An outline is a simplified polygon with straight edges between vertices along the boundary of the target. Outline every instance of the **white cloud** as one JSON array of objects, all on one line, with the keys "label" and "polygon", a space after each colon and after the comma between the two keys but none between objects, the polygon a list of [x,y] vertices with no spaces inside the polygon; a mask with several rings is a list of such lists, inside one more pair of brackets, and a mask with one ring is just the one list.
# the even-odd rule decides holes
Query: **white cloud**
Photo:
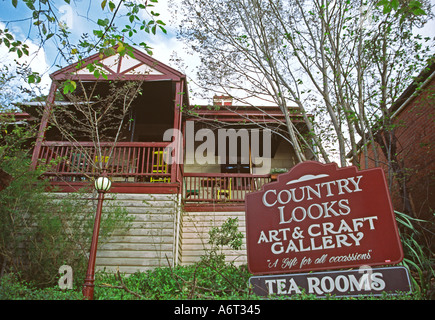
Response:
[{"label": "white cloud", "polygon": [[[9,49],[4,44],[0,45],[0,68],[4,71],[6,67],[10,74],[16,74],[17,70],[19,70],[19,66],[28,67],[33,72],[38,72],[41,77],[41,83],[29,85],[26,81],[26,79],[18,76],[8,82],[5,87],[10,93],[6,95],[8,100],[12,100],[10,103],[23,101],[30,98],[30,94],[23,93],[19,88],[20,86],[34,92],[35,95],[47,94],[51,81],[48,74],[49,67],[46,56],[45,50],[30,40],[23,41],[28,47],[29,55],[24,55],[19,59],[16,52],[9,52]],[[14,29],[13,33],[10,31],[13,35],[15,39],[20,39],[20,30]],[[0,29],[4,29],[5,25],[0,23]],[[3,91],[3,98],[5,95]]]}]

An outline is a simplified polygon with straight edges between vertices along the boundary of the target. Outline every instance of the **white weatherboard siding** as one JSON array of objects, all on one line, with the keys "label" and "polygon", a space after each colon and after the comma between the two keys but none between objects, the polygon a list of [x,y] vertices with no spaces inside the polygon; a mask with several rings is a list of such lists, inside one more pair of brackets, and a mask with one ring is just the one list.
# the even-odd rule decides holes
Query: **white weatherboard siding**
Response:
[{"label": "white weatherboard siding", "polygon": [[[174,194],[116,194],[116,201],[127,210],[128,213],[134,217],[134,220],[131,227],[126,234],[113,234],[106,243],[98,248],[96,264],[98,269],[105,269],[109,271],[116,271],[118,268],[121,273],[130,274],[139,271],[143,271],[157,267],[168,266],[168,262],[173,266],[173,259],[177,254],[176,247],[178,195]],[[111,201],[109,194],[104,201]]]},{"label": "white weatherboard siding", "polygon": [[[205,248],[210,248],[208,243],[209,237],[208,233],[211,227],[220,227],[229,217],[233,218],[237,217],[239,221],[239,231],[245,234],[245,211],[239,211],[237,212],[184,212],[182,216],[182,230],[180,242],[181,242],[181,259],[180,263],[183,265],[190,264],[200,260],[201,255],[205,254]],[[226,256],[226,261],[233,261],[236,265],[245,264],[247,263],[246,251],[246,239],[244,236],[241,250],[234,250],[227,248],[223,251]]]},{"label": "white weatherboard siding", "polygon": [[[187,265],[199,261],[201,256],[205,253],[205,249],[209,247],[208,241],[209,237],[208,233],[211,227],[219,227],[230,217],[239,219],[239,230],[245,235],[245,211],[229,212],[183,212],[180,203],[178,194],[109,194],[105,196],[103,207],[113,201],[125,208],[134,219],[130,228],[127,232],[115,232],[104,244],[100,241],[97,252],[96,269],[112,272],[120,271],[125,274],[132,274],[138,271],[143,271],[157,267],[167,267],[169,262],[171,266],[175,264]],[[226,248],[224,252],[228,262],[232,261],[237,265],[246,264],[246,241],[244,237],[242,249],[237,251]],[[96,198],[96,195],[84,194],[88,198]],[[63,197],[65,193],[56,193],[56,197]],[[96,199],[91,205],[96,206]]]}]

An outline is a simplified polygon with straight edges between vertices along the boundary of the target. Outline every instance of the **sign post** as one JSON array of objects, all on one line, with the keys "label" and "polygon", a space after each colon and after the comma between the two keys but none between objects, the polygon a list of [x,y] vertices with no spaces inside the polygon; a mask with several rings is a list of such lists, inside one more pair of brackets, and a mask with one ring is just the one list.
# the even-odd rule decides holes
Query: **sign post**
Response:
[{"label": "sign post", "polygon": [[261,191],[247,194],[245,202],[246,214],[247,254],[249,271],[254,275],[267,274],[280,274],[332,269],[353,268],[363,265],[371,266],[392,265],[401,262],[404,257],[384,172],[379,168],[358,171],[356,167],[339,168],[335,163],[323,164],[311,160],[297,165],[287,173],[279,176],[278,181],[265,185]]}]

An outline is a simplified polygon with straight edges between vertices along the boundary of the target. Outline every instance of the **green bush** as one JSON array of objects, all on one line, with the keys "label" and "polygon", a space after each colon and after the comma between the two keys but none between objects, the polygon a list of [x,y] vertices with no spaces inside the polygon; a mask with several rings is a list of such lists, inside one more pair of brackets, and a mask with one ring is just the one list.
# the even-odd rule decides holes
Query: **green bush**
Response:
[{"label": "green bush", "polygon": [[[251,276],[247,270],[246,266],[237,267],[229,263],[216,267],[208,265],[203,260],[194,264],[185,266],[167,267],[156,268],[145,272],[138,272],[127,277],[123,275],[103,272],[97,273],[96,281],[95,298],[103,300],[110,299],[122,299],[126,300],[137,299],[168,300],[166,299],[247,299],[249,295],[248,279]],[[126,288],[131,292],[129,293]]]},{"label": "green bush", "polygon": [[[96,203],[84,191],[70,194],[61,198],[56,198],[54,193],[46,193],[48,183],[39,178],[42,170],[29,170],[30,163],[28,158],[21,154],[15,154],[15,156],[2,161],[2,168],[14,177],[11,184],[5,189],[0,192],[0,277],[7,273],[19,274],[21,279],[33,283],[39,288],[51,286],[57,283],[59,276],[59,268],[63,265],[70,265],[74,271],[74,282],[82,284],[86,270],[96,208]],[[131,219],[125,209],[118,206],[115,201],[105,202],[102,215],[99,244],[105,241],[110,235],[115,230],[128,228]]]},{"label": "green bush", "polygon": [[395,211],[397,221],[399,225],[400,236],[403,247],[405,257],[402,264],[410,270],[412,280],[415,291],[424,298],[429,299],[435,299],[435,257],[432,251],[433,231],[435,228],[435,223],[432,221],[428,221],[414,218],[404,213]]},{"label": "green bush", "polygon": [[72,290],[65,290],[63,291],[56,287],[52,288],[39,289],[29,284],[22,280],[20,280],[18,276],[14,274],[8,274],[3,276],[0,280],[0,300],[76,300],[83,299],[81,292]]}]

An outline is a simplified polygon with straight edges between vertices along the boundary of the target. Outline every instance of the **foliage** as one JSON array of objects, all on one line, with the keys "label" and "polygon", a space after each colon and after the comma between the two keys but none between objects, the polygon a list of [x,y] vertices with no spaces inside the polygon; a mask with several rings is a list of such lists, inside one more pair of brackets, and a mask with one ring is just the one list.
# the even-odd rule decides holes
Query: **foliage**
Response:
[{"label": "foliage", "polygon": [[7,274],[0,278],[0,300],[78,300],[83,298],[82,293],[73,290],[69,290],[63,291],[56,287],[40,289],[20,279],[20,277],[16,275],[11,273],[12,274]]},{"label": "foliage", "polygon": [[38,74],[33,73],[29,67],[24,63],[15,62],[15,64],[12,63],[8,64],[3,64],[0,68],[0,109],[4,112],[12,112],[17,110],[17,107],[12,104],[25,100],[29,101],[38,93],[33,90],[29,90],[29,86],[26,85],[27,79],[32,79],[33,83],[39,83],[41,79]]},{"label": "foliage", "polygon": [[392,108],[404,91],[427,64],[434,53],[433,39],[417,34],[419,28],[432,18],[429,1],[372,0],[368,1],[351,0],[347,1],[300,0],[286,1],[258,0],[205,0],[200,2],[192,0],[182,0],[182,19],[179,35],[191,50],[200,56],[201,64],[196,72],[199,86],[231,96],[240,103],[249,104],[251,97],[273,103],[286,115],[290,106],[297,106],[305,125],[297,128],[287,120],[281,126],[286,128],[285,136],[299,163],[310,156],[303,151],[310,150],[315,160],[327,162],[336,161],[343,167],[347,166],[350,158],[353,165],[368,167],[369,161],[379,167],[385,158],[389,181],[399,181],[399,191],[406,213],[412,213],[413,209],[409,200],[409,183],[401,156],[399,135]]},{"label": "foliage", "polygon": [[395,10],[397,15],[402,15],[401,19],[405,19],[407,15],[411,14],[416,16],[425,15],[427,14],[422,7],[422,3],[420,1],[414,0],[407,2],[402,2],[398,0],[382,0],[377,3],[377,6],[383,6],[383,14],[387,14]]},{"label": "foliage", "polygon": [[[2,162],[2,168],[12,176],[13,180],[9,186],[0,192],[0,275],[11,272],[19,274],[21,279],[34,282],[37,287],[50,286],[57,282],[59,267],[66,264],[72,267],[75,272],[74,280],[80,284],[85,273],[87,262],[87,254],[93,229],[93,219],[96,209],[96,203],[83,191],[58,197],[53,193],[45,192],[48,184],[39,178],[43,168],[33,171],[29,170],[30,160],[21,154],[17,154]],[[114,203],[103,207],[100,237],[102,242],[115,230],[127,228],[130,220],[125,209],[119,207]]]},{"label": "foliage", "polygon": [[272,168],[270,171],[271,174],[280,174],[285,173],[289,170],[286,168]]},{"label": "foliage", "polygon": [[[117,288],[122,298],[129,299],[174,299],[213,298],[227,298],[232,296],[247,295],[249,291],[247,284],[250,275],[245,265],[238,267],[231,263],[226,263],[223,248],[228,247],[234,250],[239,250],[242,245],[243,234],[238,229],[238,218],[229,218],[220,226],[211,228],[209,232],[209,245],[200,261],[192,265],[161,268],[157,268],[146,272],[139,272],[124,278],[119,273],[115,274],[102,273],[98,281],[101,285],[96,294],[101,299],[114,298],[112,288]],[[110,284],[116,282],[121,283],[122,286]]]},{"label": "foliage", "polygon": [[[357,164],[358,137],[364,139],[373,125],[380,120],[385,128],[390,124],[388,109],[396,100],[412,79],[426,64],[426,59],[434,52],[430,41],[410,31],[422,25],[429,19],[424,10],[431,5],[426,1],[324,1],[316,0],[274,1],[268,0],[202,1],[182,0],[183,21],[180,25],[179,35],[192,50],[202,58],[197,72],[198,84],[205,88],[212,88],[241,102],[249,104],[249,97],[274,102],[286,115],[288,106],[297,106],[302,114],[306,127],[311,132],[311,139],[302,139],[303,135],[287,123],[289,140],[299,159],[304,160],[302,145],[310,149],[312,142],[318,151],[314,150],[316,159],[322,159],[327,162],[332,161],[331,153],[339,156],[341,166],[346,166],[346,154],[355,155],[353,160]],[[383,6],[391,6],[390,10],[383,12]]]},{"label": "foliage", "polygon": [[[126,42],[139,30],[156,35],[157,30],[167,34],[164,22],[158,18],[160,14],[153,9],[159,0],[139,1],[117,1],[100,0],[100,11],[97,17],[93,17],[92,21],[95,21],[95,28],[89,33],[84,33],[78,42],[74,43],[67,25],[61,19],[58,4],[51,0],[23,1],[12,0],[12,5],[17,11],[17,15],[23,14],[30,15],[33,28],[40,42],[40,46],[44,46],[49,41],[53,42],[62,57],[67,60],[82,60],[82,56],[87,56],[92,52],[107,53],[113,46],[117,46],[118,53],[132,55],[131,47]],[[11,52],[16,53],[18,58],[29,55],[29,46],[24,42],[16,38],[9,28],[2,28],[0,32],[0,45],[4,45]],[[34,83],[40,76],[33,73],[28,75],[28,83]],[[144,42],[137,44],[152,55],[151,48]],[[63,0],[64,4],[69,6],[72,11],[73,7],[70,0]],[[67,90],[72,89],[71,82],[67,82]],[[81,6],[91,6],[91,1],[87,4],[81,4]],[[90,63],[95,66],[94,62]]]},{"label": "foliage", "polygon": [[4,114],[0,114],[0,167],[2,167],[2,163],[7,161],[8,162],[12,161],[17,153],[24,153],[26,148],[30,147],[32,141],[36,132],[36,125],[19,125],[13,115]]},{"label": "foliage", "polygon": [[433,238],[435,227],[435,222],[418,219],[411,217],[407,214],[395,211],[397,220],[399,224],[400,235],[405,255],[403,263],[411,272],[414,290],[427,299],[435,299],[435,258],[431,249],[433,246]]},{"label": "foliage", "polygon": [[[210,299],[217,300],[221,299],[230,300],[260,300],[265,299],[252,294],[247,281],[251,275],[248,271],[246,265],[236,266],[231,263],[223,263],[219,258],[217,263],[211,264],[210,256],[190,265],[161,267],[127,276],[117,273],[103,271],[97,272],[94,300],[141,300],[148,299],[155,300]],[[0,299],[60,299],[64,300],[73,299],[83,299],[79,289],[69,290],[62,292],[55,288],[37,289],[27,284],[11,273],[1,279],[0,286]],[[386,294],[379,296],[368,296],[339,298],[329,295],[321,300],[404,300],[424,299],[430,297],[422,294],[420,289],[411,294],[393,296]],[[212,242],[219,246],[223,243],[231,243],[225,235],[233,232],[234,220],[227,220],[220,228],[216,228],[211,234],[216,236]],[[268,297],[277,300],[318,300],[314,295],[303,292],[301,294],[288,297]],[[408,223],[409,219],[398,213],[399,223]],[[234,246],[238,247],[237,240]]]},{"label": "foliage", "polygon": [[[248,283],[248,279],[250,275],[247,271],[245,266],[237,267],[232,264],[225,264],[215,268],[201,261],[191,265],[171,267],[162,267],[142,272],[138,272],[127,277],[111,273],[97,273],[95,295],[95,299],[110,300],[125,299],[123,300],[142,299],[164,300],[169,299],[227,299],[248,297],[249,292]],[[129,291],[126,291],[120,283],[124,284]]]},{"label": "foliage", "polygon": [[225,255],[223,251],[224,247],[228,247],[234,250],[240,250],[244,236],[238,229],[238,217],[234,218],[229,218],[219,227],[212,227],[209,232],[209,242],[210,248],[205,248],[205,254],[201,257],[205,264],[210,264],[216,266],[220,266],[225,264]]}]

